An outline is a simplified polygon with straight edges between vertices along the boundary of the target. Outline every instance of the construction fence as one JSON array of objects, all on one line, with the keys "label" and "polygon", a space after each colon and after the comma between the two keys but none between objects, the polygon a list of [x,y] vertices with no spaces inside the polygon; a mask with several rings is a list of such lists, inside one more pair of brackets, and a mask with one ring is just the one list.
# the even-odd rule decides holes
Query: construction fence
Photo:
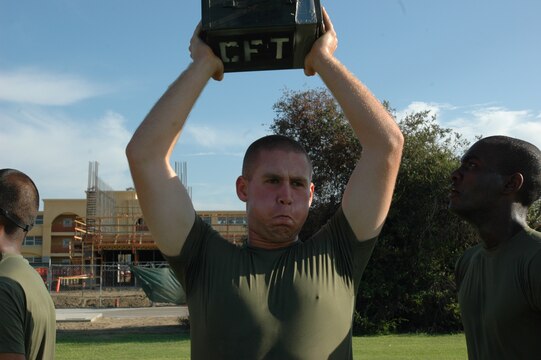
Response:
[{"label": "construction fence", "polygon": [[139,268],[169,268],[168,262],[146,262],[137,264],[121,263],[104,263],[96,265],[75,265],[53,264],[33,264],[33,266],[40,275],[50,292],[59,292],[77,290],[90,290],[115,289],[119,290],[124,289],[129,289],[131,290],[141,288],[141,285],[132,270],[132,266],[136,266]]}]

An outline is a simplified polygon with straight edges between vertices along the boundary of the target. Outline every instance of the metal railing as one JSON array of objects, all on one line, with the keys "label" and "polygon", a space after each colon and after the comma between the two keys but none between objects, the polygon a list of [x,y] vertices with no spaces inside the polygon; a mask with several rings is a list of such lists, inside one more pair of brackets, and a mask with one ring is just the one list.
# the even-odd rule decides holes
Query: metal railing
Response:
[{"label": "metal railing", "polygon": [[136,264],[122,263],[103,263],[96,265],[76,265],[54,264],[31,264],[41,276],[50,292],[55,292],[86,289],[91,290],[99,290],[104,288],[127,289],[135,289],[141,287],[131,269],[131,265],[146,268],[158,268],[169,267],[168,262],[141,262]]}]

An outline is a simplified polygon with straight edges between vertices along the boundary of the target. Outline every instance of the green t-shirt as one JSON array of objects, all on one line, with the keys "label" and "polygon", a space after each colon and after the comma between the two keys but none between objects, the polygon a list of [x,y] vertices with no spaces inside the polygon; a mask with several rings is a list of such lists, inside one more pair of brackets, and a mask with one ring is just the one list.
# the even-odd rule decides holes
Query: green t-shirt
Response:
[{"label": "green t-shirt", "polygon": [[56,334],[56,317],[54,305],[41,277],[28,263],[21,255],[4,254],[0,264],[0,353],[10,353],[25,354],[26,359],[41,359],[45,360],[54,359]]},{"label": "green t-shirt", "polygon": [[299,242],[284,249],[268,250],[232,245],[198,217],[179,256],[168,258],[186,292],[190,316],[191,340],[191,354],[194,359],[352,359],[351,327],[356,295],[362,274],[373,250],[376,238],[359,243],[340,209],[320,231],[306,242]]},{"label": "green t-shirt", "polygon": [[467,250],[457,264],[456,270],[459,302],[466,336],[469,359],[541,359],[541,233],[529,229],[521,232],[495,249],[487,250],[480,244]]}]

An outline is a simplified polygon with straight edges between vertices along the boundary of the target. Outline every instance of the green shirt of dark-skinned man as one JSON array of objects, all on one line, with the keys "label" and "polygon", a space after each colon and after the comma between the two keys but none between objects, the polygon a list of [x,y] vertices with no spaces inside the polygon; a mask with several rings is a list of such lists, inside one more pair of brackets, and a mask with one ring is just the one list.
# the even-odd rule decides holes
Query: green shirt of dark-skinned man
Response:
[{"label": "green shirt of dark-skinned man", "polygon": [[463,156],[461,166],[451,174],[452,190],[450,196],[450,210],[466,220],[476,228],[481,240],[479,244],[467,250],[458,261],[456,267],[456,277],[459,303],[466,337],[469,359],[491,360],[506,359],[541,359],[541,233],[530,228],[526,221],[528,209],[541,195],[541,151],[532,144],[519,139],[502,136],[492,136],[477,141]]}]

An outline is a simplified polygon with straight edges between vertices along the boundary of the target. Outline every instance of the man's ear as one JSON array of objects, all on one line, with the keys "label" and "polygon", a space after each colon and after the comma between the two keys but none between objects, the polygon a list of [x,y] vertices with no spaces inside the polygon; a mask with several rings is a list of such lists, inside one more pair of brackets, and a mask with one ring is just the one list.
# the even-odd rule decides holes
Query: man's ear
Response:
[{"label": "man's ear", "polygon": [[523,174],[519,173],[515,173],[508,177],[506,182],[504,186],[504,194],[510,194],[518,192],[522,187],[524,182]]},{"label": "man's ear", "polygon": [[313,199],[315,189],[315,185],[312,183],[310,183],[310,193],[309,206],[311,206]]},{"label": "man's ear", "polygon": [[239,176],[236,181],[236,189],[237,195],[238,197],[241,201],[246,202],[248,198],[247,193],[247,188],[248,182],[243,176]]}]

